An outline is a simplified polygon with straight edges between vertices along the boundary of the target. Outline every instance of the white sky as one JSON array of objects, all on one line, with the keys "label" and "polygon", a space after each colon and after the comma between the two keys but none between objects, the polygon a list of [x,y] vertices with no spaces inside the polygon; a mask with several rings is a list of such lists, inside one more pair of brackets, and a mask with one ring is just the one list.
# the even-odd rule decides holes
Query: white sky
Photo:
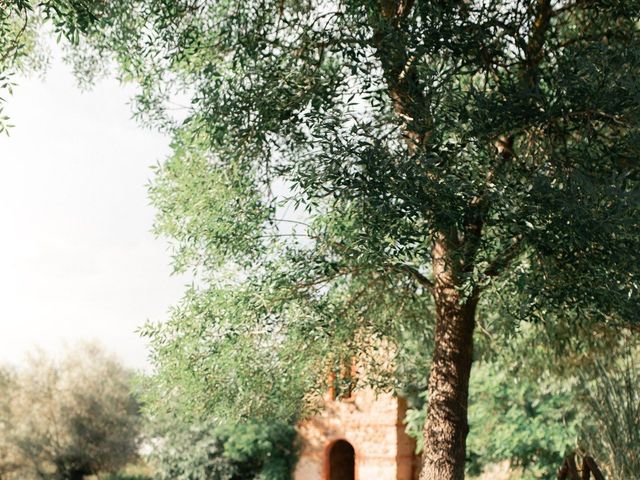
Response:
[{"label": "white sky", "polygon": [[14,127],[8,136],[0,136],[0,360],[18,364],[34,344],[57,353],[64,343],[80,339],[97,339],[132,367],[145,368],[147,353],[145,343],[134,331],[147,320],[166,319],[168,308],[180,298],[186,279],[170,276],[170,257],[166,243],[150,234],[154,211],[147,201],[147,184],[152,175],[150,167],[168,154],[168,140],[159,134],[142,129],[132,120],[128,103],[132,90],[119,85],[115,80],[103,80],[89,92],[79,92],[68,67],[59,58],[53,60],[44,80],[37,78],[18,78],[14,94],[8,98],[6,110]]}]

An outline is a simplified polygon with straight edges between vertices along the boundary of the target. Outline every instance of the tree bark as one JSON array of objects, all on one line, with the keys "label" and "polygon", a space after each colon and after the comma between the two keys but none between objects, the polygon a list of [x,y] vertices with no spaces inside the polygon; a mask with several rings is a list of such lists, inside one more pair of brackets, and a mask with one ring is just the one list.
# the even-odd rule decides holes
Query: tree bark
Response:
[{"label": "tree bark", "polygon": [[466,299],[460,290],[463,267],[444,236],[436,236],[433,249],[434,294],[436,309],[436,323],[434,351],[428,387],[429,394],[427,419],[424,429],[425,442],[420,480],[464,480],[466,441],[468,430],[467,415],[469,382],[473,353],[473,334],[477,301],[476,294]]},{"label": "tree bark", "polygon": [[[467,414],[469,382],[473,352],[473,334],[477,301],[477,290],[466,298],[461,289],[464,274],[470,272],[482,229],[481,216],[466,225],[461,237],[455,232],[442,232],[434,237],[432,257],[433,267],[433,292],[436,309],[436,325],[433,357],[428,385],[429,402],[424,434],[425,439],[420,480],[464,480],[466,441],[468,431]],[[406,34],[400,25],[409,15],[414,5],[414,0],[381,0],[382,16],[388,21],[387,27],[376,32],[374,40],[393,107],[402,122],[402,129],[409,156],[413,156],[425,149],[431,133],[433,123],[430,106],[420,81],[415,60],[408,49]],[[482,208],[480,200],[471,206],[474,213],[478,213]],[[549,0],[538,0],[543,3]]]},{"label": "tree bark", "polygon": [[[476,289],[469,295],[463,294],[461,288],[465,273],[472,271],[474,257],[481,237],[483,213],[487,208],[482,197],[477,197],[470,206],[471,220],[459,234],[442,232],[435,236],[432,259],[433,265],[433,292],[436,309],[436,324],[433,358],[428,386],[429,402],[424,434],[425,442],[420,480],[463,480],[466,452],[468,393],[473,353],[473,336],[478,293]],[[383,26],[375,22],[377,28],[373,40],[394,109],[402,123],[402,128],[409,156],[414,156],[425,149],[430,137],[433,124],[429,99],[420,81],[407,30],[402,28],[414,6],[414,0],[381,0],[381,15],[388,23]],[[525,59],[523,63],[522,84],[525,89],[533,90],[537,83],[537,70],[544,57],[544,45],[553,14],[550,0],[536,0],[531,31],[525,41]],[[496,146],[503,163],[513,157],[514,136],[505,134],[497,138]],[[498,275],[507,258],[494,261],[487,274],[491,276]],[[491,170],[487,175],[488,182],[494,174]]]}]

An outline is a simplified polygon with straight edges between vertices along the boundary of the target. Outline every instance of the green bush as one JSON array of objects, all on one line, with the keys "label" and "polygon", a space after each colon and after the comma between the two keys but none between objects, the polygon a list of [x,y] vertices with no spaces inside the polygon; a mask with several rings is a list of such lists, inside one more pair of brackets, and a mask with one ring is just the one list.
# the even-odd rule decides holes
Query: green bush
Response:
[{"label": "green bush", "polygon": [[195,423],[188,424],[175,419],[169,421],[155,422],[154,448],[150,460],[156,471],[156,480],[289,480],[296,458],[294,426],[276,422],[270,424],[253,422],[234,425],[220,425],[215,422]]},{"label": "green bush", "polygon": [[543,375],[535,380],[515,375],[497,364],[486,364],[479,367],[471,386],[471,401],[469,413],[470,433],[468,441],[468,471],[476,475],[488,464],[509,460],[512,466],[522,468],[522,480],[531,480],[543,478],[554,478],[565,453],[577,445],[582,416],[575,402],[575,382],[562,381],[549,375]]},{"label": "green bush", "polygon": [[[470,431],[467,442],[467,473],[478,476],[486,466],[508,460],[513,467],[520,467],[523,480],[553,478],[566,452],[577,445],[581,416],[575,405],[575,385],[560,382],[549,376],[538,378],[534,381],[523,376],[519,378],[499,363],[481,362],[475,366],[470,385],[469,423]],[[425,407],[409,410],[407,417],[407,431],[420,441],[426,412]]]}]

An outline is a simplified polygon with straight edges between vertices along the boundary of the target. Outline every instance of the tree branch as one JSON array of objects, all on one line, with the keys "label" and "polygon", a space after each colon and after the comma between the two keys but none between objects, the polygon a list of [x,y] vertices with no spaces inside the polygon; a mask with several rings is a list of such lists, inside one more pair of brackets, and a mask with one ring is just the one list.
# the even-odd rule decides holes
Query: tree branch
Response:
[{"label": "tree branch", "polygon": [[585,456],[583,459],[583,479],[589,479],[588,473],[585,476],[585,472],[591,472],[596,480],[604,480],[604,476],[593,458],[589,456]]},{"label": "tree branch", "polygon": [[520,248],[522,241],[522,237],[520,234],[514,242],[492,261],[482,274],[485,276],[490,278],[499,276],[511,263],[517,256],[520,252]]},{"label": "tree branch", "polygon": [[426,103],[426,98],[419,81],[416,66],[416,57],[410,53],[402,29],[402,21],[408,17],[414,5],[414,0],[382,0],[381,5],[381,12],[384,23],[376,26],[373,41],[376,50],[376,54],[381,63],[384,78],[387,84],[389,96],[392,102],[394,110],[403,123],[402,127],[409,154],[413,155],[426,144],[430,133],[432,121]]},{"label": "tree branch", "polygon": [[550,0],[537,0],[537,9],[534,20],[533,25],[525,51],[525,80],[532,85],[536,83],[537,79],[536,71],[544,56],[544,47],[546,39],[546,33],[549,27],[553,13]]},{"label": "tree branch", "polygon": [[419,270],[412,266],[405,264],[396,264],[391,267],[397,270],[403,271],[407,273],[415,279],[422,286],[431,292],[433,292],[434,286],[433,282],[429,278],[422,274]]}]

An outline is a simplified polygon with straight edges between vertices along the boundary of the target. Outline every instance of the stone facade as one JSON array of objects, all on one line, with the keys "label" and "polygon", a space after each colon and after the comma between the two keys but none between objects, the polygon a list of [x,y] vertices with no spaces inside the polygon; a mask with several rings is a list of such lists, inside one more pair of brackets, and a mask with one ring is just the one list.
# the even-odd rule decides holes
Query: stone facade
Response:
[{"label": "stone facade", "polygon": [[349,399],[334,400],[328,395],[321,413],[301,423],[298,427],[302,448],[299,460],[294,473],[294,480],[412,480],[416,478],[417,460],[415,453],[415,442],[405,433],[404,418],[406,411],[406,405],[404,401],[391,395],[376,395],[372,390],[359,390]]}]

